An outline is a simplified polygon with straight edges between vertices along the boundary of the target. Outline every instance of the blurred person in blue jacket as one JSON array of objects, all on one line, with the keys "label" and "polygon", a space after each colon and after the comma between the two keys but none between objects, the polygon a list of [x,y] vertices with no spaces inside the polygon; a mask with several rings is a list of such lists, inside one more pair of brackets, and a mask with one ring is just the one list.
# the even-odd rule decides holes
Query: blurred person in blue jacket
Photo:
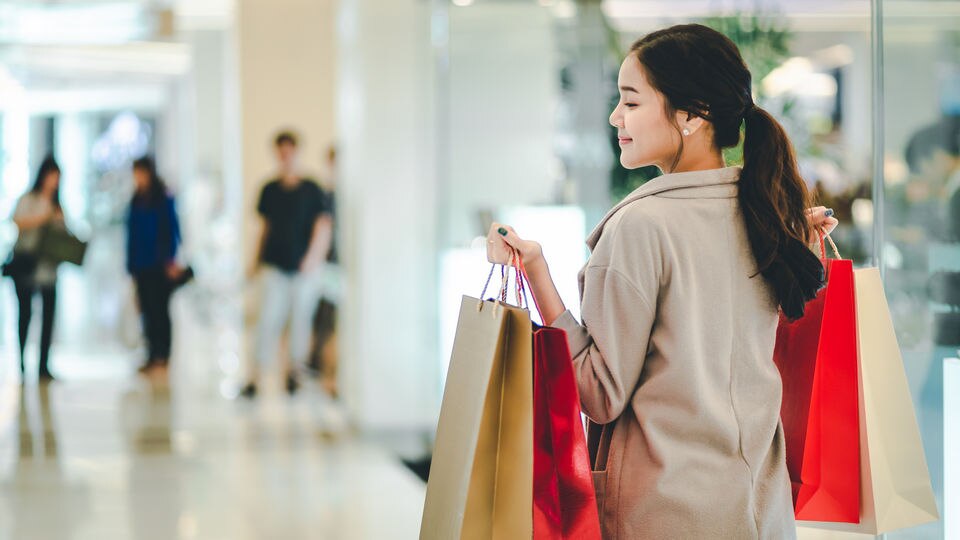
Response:
[{"label": "blurred person in blue jacket", "polygon": [[173,197],[169,194],[165,184],[157,173],[155,161],[150,156],[144,156],[133,162],[133,172],[135,191],[130,204],[127,220],[127,270],[135,281],[136,291],[148,348],[147,362],[139,369],[141,373],[165,373],[171,352],[172,326],[169,309],[170,297],[178,281],[182,279],[185,270],[176,263],[176,257],[181,238],[178,218]]}]

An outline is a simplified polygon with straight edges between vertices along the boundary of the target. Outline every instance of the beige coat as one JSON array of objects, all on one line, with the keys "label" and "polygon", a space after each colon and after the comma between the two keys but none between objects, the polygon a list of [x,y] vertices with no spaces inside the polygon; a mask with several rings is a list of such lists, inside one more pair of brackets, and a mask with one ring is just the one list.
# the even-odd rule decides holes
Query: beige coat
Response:
[{"label": "beige coat", "polygon": [[601,450],[595,475],[604,539],[779,539],[796,537],[791,491],[785,460],[783,435],[779,420],[782,381],[772,360],[779,309],[768,285],[756,272],[737,198],[739,167],[664,175],[647,183],[613,208],[587,240],[593,253],[580,275],[583,325],[567,311],[554,325],[567,330],[584,414],[604,426],[608,443]]}]

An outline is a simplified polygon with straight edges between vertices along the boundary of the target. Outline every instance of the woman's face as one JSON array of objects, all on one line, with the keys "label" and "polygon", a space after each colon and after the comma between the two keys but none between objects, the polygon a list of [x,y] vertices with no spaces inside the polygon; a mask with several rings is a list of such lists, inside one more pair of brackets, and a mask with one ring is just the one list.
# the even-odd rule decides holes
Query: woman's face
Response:
[{"label": "woman's face", "polygon": [[138,192],[145,192],[149,187],[150,180],[149,177],[149,173],[145,170],[136,166],[133,170],[133,174],[135,189]]},{"label": "woman's face", "polygon": [[681,136],[664,111],[665,98],[649,84],[636,55],[630,53],[621,65],[618,78],[620,99],[609,120],[612,125],[617,128],[619,144],[621,152],[620,161],[625,168],[632,169],[649,165],[656,165],[666,172],[666,168],[672,164],[679,145]]},{"label": "woman's face", "polygon": [[59,186],[60,176],[60,172],[56,171],[53,171],[46,174],[42,186],[42,191],[47,195],[51,195],[57,190]]}]

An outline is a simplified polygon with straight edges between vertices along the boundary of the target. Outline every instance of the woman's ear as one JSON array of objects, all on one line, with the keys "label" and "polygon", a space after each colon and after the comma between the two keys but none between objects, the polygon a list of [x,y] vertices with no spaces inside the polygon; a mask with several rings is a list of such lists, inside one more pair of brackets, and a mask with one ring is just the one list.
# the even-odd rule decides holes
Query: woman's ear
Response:
[{"label": "woman's ear", "polygon": [[677,111],[676,115],[677,124],[680,128],[683,135],[688,136],[692,135],[702,128],[705,122],[705,120],[701,117],[685,111]]}]

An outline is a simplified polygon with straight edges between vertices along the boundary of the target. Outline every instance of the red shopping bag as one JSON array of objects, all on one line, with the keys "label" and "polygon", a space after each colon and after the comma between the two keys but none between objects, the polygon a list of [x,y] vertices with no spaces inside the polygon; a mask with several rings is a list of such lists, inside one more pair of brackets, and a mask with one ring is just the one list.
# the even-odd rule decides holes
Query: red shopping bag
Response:
[{"label": "red shopping bag", "polygon": [[601,536],[597,504],[581,415],[579,397],[565,331],[558,329],[544,327],[534,330],[534,457],[533,538],[537,540],[599,540]]},{"label": "red shopping bag", "polygon": [[[601,536],[598,510],[591,466],[580,409],[580,401],[570,352],[565,331],[555,328],[535,326],[533,334],[534,391],[533,424],[534,429],[533,484],[533,540],[600,540]],[[517,297],[525,296],[526,271],[520,258],[515,252],[514,260],[518,270]]]},{"label": "red shopping bag", "polygon": [[827,260],[822,250],[828,284],[806,305],[804,316],[792,322],[781,316],[777,332],[774,360],[781,374],[783,385],[783,398],[781,416],[786,442],[786,460],[793,488],[795,515],[798,520],[850,523],[858,523],[860,514],[860,472],[857,325],[852,260]]}]

